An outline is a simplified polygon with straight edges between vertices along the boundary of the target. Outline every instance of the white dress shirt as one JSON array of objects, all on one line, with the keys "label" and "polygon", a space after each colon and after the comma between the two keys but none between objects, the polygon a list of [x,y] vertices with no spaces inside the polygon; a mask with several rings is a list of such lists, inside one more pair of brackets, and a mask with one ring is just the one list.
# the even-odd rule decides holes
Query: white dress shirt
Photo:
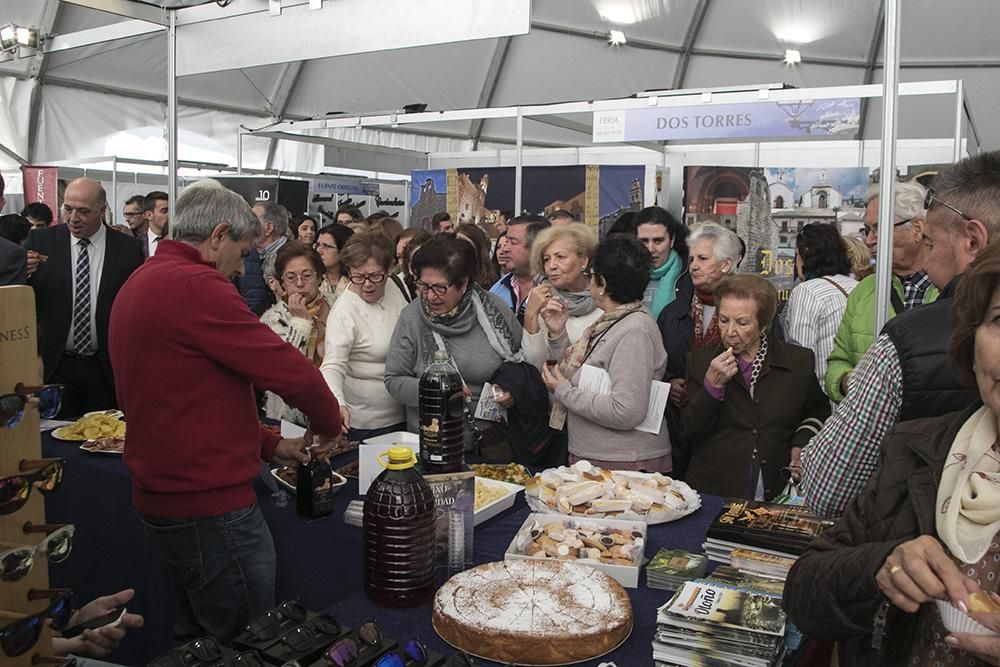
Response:
[{"label": "white dress shirt", "polygon": [[[90,243],[87,247],[90,273],[90,326],[91,352],[97,352],[96,308],[99,288],[102,276],[106,245],[107,227],[102,223],[97,231],[89,238]],[[73,302],[70,310],[71,316],[69,331],[65,347],[66,351],[74,351],[72,312],[75,312],[76,288],[75,280],[76,266],[81,249],[78,238],[69,235],[70,251],[71,298]]]},{"label": "white dress shirt", "polygon": [[150,228],[147,229],[148,251],[148,257],[153,257],[155,253],[158,246],[158,241],[161,240],[161,236],[157,234]]}]

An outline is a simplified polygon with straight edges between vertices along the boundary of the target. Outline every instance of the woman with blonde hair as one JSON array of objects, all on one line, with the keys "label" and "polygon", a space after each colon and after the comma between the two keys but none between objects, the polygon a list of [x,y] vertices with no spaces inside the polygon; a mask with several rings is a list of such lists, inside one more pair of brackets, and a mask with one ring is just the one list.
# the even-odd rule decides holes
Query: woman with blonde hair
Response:
[{"label": "woman with blonde hair", "polygon": [[[527,361],[540,369],[547,360],[560,358],[561,350],[575,342],[585,330],[604,313],[596,305],[589,289],[589,269],[598,243],[596,235],[592,229],[584,225],[566,225],[546,228],[536,238],[531,247],[531,270],[534,275],[544,275],[544,281],[530,292],[526,303],[522,343]],[[560,339],[565,336],[567,340],[561,343]]]},{"label": "woman with blonde hair", "polygon": [[842,238],[845,245],[850,263],[851,273],[855,280],[859,282],[874,272],[870,250],[863,240],[855,236],[843,236]]}]

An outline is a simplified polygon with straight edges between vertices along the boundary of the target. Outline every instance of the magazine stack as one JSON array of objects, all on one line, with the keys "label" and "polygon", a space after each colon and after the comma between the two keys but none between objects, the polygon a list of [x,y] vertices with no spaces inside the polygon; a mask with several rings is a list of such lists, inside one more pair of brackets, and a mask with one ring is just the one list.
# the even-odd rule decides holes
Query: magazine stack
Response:
[{"label": "magazine stack", "polygon": [[779,597],[772,594],[759,593],[704,579],[685,583],[666,604],[658,609],[657,628],[653,643],[653,658],[657,667],[698,667],[704,665],[715,667],[773,667],[782,661],[785,651],[784,640],[786,621]]},{"label": "magazine stack", "polygon": [[647,585],[651,588],[673,591],[678,590],[684,582],[704,576],[708,565],[708,558],[703,554],[698,554],[676,549],[661,548],[646,566]]},{"label": "magazine stack", "polygon": [[742,561],[755,563],[748,571],[784,578],[790,565],[803,552],[810,541],[833,523],[816,515],[806,507],[777,504],[741,499],[727,499],[720,513],[709,526],[704,547],[709,559],[726,564],[732,564],[733,552],[739,550]]}]

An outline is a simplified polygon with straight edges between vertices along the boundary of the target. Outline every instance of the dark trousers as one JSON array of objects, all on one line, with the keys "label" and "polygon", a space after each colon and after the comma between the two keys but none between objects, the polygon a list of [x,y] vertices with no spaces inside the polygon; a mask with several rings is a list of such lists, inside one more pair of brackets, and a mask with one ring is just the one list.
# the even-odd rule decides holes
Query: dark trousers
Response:
[{"label": "dark trousers", "polygon": [[174,631],[174,641],[179,644],[206,635],[211,635],[226,643],[231,640],[253,619],[275,605],[276,557],[271,534],[260,510],[255,504],[246,508],[218,516],[193,518],[155,518],[140,515],[146,535],[158,557],[166,568],[174,587],[177,616]]},{"label": "dark trousers", "polygon": [[73,353],[64,352],[55,371],[49,380],[50,384],[61,384],[65,385],[60,412],[57,419],[75,419],[87,412],[117,408],[114,386],[108,379],[103,370],[98,355],[80,356]]}]

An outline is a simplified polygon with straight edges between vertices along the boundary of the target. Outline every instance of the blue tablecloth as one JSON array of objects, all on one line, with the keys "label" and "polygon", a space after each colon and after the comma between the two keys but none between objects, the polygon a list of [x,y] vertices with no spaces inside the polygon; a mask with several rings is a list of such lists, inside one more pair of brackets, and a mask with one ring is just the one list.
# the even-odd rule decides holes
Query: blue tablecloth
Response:
[{"label": "blue tablecloth", "polygon": [[[120,457],[81,452],[75,443],[60,442],[43,433],[42,444],[44,456],[60,456],[66,460],[63,487],[46,499],[47,521],[77,525],[73,553],[66,562],[50,567],[51,585],[72,588],[77,605],[124,588],[133,587],[138,593],[128,609],[145,615],[146,627],[132,631],[111,659],[127,665],[142,665],[170,647],[172,591],[166,576],[156,566],[132,508],[130,478]],[[430,604],[407,610],[386,610],[370,604],[362,589],[362,531],[341,521],[347,504],[357,497],[357,480],[351,480],[335,498],[333,516],[309,521],[297,516],[293,495],[280,507],[271,490],[257,480],[258,501],[271,530],[277,553],[277,600],[298,596],[308,608],[332,612],[342,624],[356,625],[375,618],[388,636],[403,639],[418,637],[434,650],[452,652],[431,629]],[[637,589],[627,589],[633,605],[635,624],[632,635],[624,645],[602,660],[614,660],[619,667],[651,664],[651,642],[655,626],[656,609],[670,594],[646,587],[644,574]],[[722,498],[703,496],[703,508],[676,522],[650,526],[646,551],[647,557],[663,546],[700,551],[708,523],[721,509]],[[474,558],[477,564],[501,559],[512,538],[530,511],[520,495],[514,508],[476,527]]]}]

